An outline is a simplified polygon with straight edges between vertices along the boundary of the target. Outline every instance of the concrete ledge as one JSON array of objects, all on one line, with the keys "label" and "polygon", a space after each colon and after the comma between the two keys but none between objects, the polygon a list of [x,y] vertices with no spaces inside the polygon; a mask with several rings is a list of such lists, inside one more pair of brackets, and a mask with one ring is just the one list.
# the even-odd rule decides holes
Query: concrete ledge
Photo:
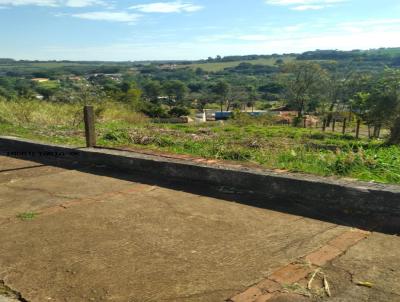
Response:
[{"label": "concrete ledge", "polygon": [[167,158],[130,152],[104,149],[76,149],[69,147],[47,144],[11,137],[0,137],[0,150],[2,155],[25,158],[29,160],[40,161],[51,158],[66,158],[80,163],[102,165],[122,171],[138,172],[145,175],[195,181],[213,185],[232,187],[246,191],[250,191],[271,198],[283,201],[300,203],[315,210],[324,210],[328,208],[345,214],[374,215],[389,217],[397,222],[400,215],[400,186],[377,184],[345,180],[340,180],[300,174],[280,173],[258,169],[197,163],[188,160]]}]

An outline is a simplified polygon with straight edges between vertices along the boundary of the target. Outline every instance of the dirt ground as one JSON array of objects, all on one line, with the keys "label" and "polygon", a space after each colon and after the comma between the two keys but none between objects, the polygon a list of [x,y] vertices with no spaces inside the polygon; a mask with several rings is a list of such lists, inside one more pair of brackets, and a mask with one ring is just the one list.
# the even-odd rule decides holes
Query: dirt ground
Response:
[{"label": "dirt ground", "polygon": [[[102,171],[100,167],[57,167],[27,160],[0,156],[0,302],[17,301],[39,302],[50,301],[109,301],[132,302],[157,301],[261,301],[400,301],[400,239],[396,236],[379,233],[368,233],[345,226],[294,214],[295,210],[287,211],[272,209],[265,200],[264,206],[249,206],[247,202],[238,202],[232,195],[242,193],[187,184],[174,186],[154,181],[144,181],[123,173]],[[245,297],[239,296],[267,278],[280,286],[278,290]],[[282,270],[295,264],[298,269],[300,264],[307,270],[300,280],[295,280],[293,270],[283,275]],[[318,270],[310,290],[305,282]],[[327,294],[323,276],[328,280],[331,298]],[[251,195],[243,195],[241,200],[252,199]]]}]

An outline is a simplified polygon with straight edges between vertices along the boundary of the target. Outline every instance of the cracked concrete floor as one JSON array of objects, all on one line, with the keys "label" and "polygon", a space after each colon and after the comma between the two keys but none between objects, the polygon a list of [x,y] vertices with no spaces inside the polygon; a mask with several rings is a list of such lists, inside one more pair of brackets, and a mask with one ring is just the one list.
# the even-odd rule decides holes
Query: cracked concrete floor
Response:
[{"label": "cracked concrete floor", "polygon": [[[7,286],[29,302],[57,301],[119,301],[123,302],[162,301],[222,301],[258,282],[278,268],[315,250],[343,232],[347,227],[294,215],[249,206],[199,194],[126,180],[121,177],[113,177],[44,165],[25,160],[0,157],[0,278]],[[339,266],[354,270],[355,275],[380,285],[374,289],[354,288],[354,283],[348,282],[332,301],[399,301],[400,240],[396,237],[374,233],[369,239],[358,244],[332,264],[332,271]],[[31,220],[16,217],[24,213],[36,213]],[[390,300],[378,300],[385,296]],[[337,283],[345,282],[338,277]]]}]

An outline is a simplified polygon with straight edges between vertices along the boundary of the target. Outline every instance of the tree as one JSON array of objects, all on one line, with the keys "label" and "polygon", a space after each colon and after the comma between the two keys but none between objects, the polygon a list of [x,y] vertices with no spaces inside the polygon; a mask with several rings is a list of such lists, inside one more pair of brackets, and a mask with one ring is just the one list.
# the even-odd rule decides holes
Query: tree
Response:
[{"label": "tree", "polygon": [[120,84],[120,89],[122,92],[127,93],[131,88],[132,84],[129,82],[125,81]]},{"label": "tree", "polygon": [[126,93],[125,97],[125,101],[130,105],[131,105],[133,109],[138,110],[140,109],[141,104],[140,100],[141,100],[142,91],[140,89],[136,88],[130,88]]},{"label": "tree", "polygon": [[248,85],[246,88],[247,95],[248,99],[247,103],[247,107],[251,107],[252,109],[252,113],[254,110],[254,106],[257,99],[257,93],[255,87],[251,85]]},{"label": "tree", "polygon": [[374,123],[379,129],[382,124],[388,125],[390,129],[390,136],[388,140],[388,144],[400,144],[400,70],[392,69],[387,69],[379,78],[373,88],[369,102],[369,115]]},{"label": "tree", "polygon": [[27,80],[23,79],[18,79],[15,83],[15,88],[14,88],[17,92],[19,97],[25,98],[28,99],[34,98],[35,94],[34,90],[33,83]]},{"label": "tree", "polygon": [[219,100],[221,112],[223,112],[223,105],[227,103],[229,93],[231,89],[230,85],[225,81],[218,81],[212,88],[212,92],[219,97]]},{"label": "tree", "polygon": [[298,62],[294,63],[290,63],[285,66],[285,70],[287,74],[284,84],[286,85],[288,96],[290,103],[295,107],[298,112],[298,117],[301,118],[308,102],[319,93],[321,88],[322,80],[326,73],[319,64],[306,62]]},{"label": "tree", "polygon": [[326,75],[323,79],[325,80],[324,85],[324,99],[328,103],[323,107],[328,107],[327,112],[328,110],[327,126],[329,126],[332,120],[334,113],[335,109],[337,110],[338,107],[342,107],[342,110],[349,102],[350,96],[355,94],[354,89],[357,89],[353,80],[353,69],[351,65],[345,68],[345,70],[339,68],[338,64],[335,60],[327,66],[329,72]]},{"label": "tree", "polygon": [[349,110],[349,119],[350,121],[353,113],[360,118],[366,121],[367,106],[367,102],[370,96],[371,91],[373,82],[372,75],[368,73],[353,73],[349,78],[344,87],[345,93],[349,98],[348,102]]},{"label": "tree", "polygon": [[173,81],[168,81],[163,84],[163,89],[164,91],[167,95],[169,99],[170,103],[176,103],[174,102],[181,103],[183,101],[187,92],[187,88],[185,84],[181,81],[177,80],[171,80]]},{"label": "tree", "polygon": [[189,109],[188,109],[184,107],[173,107],[168,113],[169,115],[175,117],[188,116],[190,113]]},{"label": "tree", "polygon": [[125,86],[126,89],[122,90],[122,91],[119,98],[120,101],[128,104],[135,110],[140,110],[141,106],[141,98],[142,92],[136,85],[136,83],[132,82]]},{"label": "tree", "polygon": [[158,98],[161,94],[162,90],[162,88],[159,82],[157,81],[149,81],[143,85],[143,94],[146,99],[151,102],[156,103],[158,102]]},{"label": "tree", "polygon": [[350,102],[351,102],[352,112],[354,112],[358,117],[359,118],[363,120],[367,120],[367,114],[368,106],[367,104],[370,97],[370,93],[368,92],[357,92],[352,98]]},{"label": "tree", "polygon": [[381,127],[384,126],[390,128],[390,136],[388,142],[390,144],[400,144],[400,70],[388,69],[373,78],[368,78],[368,83],[366,80],[362,86],[364,91],[356,93],[353,97],[351,102],[353,110],[359,117],[366,121],[369,126],[374,126],[374,137],[378,137]]}]

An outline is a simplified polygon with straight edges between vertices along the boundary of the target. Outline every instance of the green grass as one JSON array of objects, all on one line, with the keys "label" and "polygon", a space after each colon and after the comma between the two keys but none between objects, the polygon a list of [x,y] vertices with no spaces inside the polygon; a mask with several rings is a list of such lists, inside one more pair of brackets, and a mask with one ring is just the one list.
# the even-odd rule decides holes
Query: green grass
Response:
[{"label": "green grass", "polygon": [[400,147],[396,146],[388,147],[383,146],[381,141],[356,140],[347,135],[331,133],[323,133],[319,130],[315,130],[276,126],[265,126],[256,124],[243,126],[234,123],[203,125],[146,125],[139,127],[134,127],[121,123],[112,123],[107,125],[99,125],[99,137],[98,144],[105,147],[134,146],[138,148],[163,151],[179,154],[185,154],[213,159],[247,162],[261,165],[270,169],[276,169],[307,173],[325,176],[337,176],[384,183],[400,183]]},{"label": "green grass", "polygon": [[[267,59],[262,59],[250,60],[242,61],[224,62],[220,62],[202,63],[198,64],[182,65],[182,67],[189,67],[195,69],[200,68],[208,72],[215,72],[223,70],[226,68],[236,67],[237,66],[241,63],[248,63],[256,65],[266,65],[273,66],[275,63],[277,59],[271,58]],[[285,62],[289,62],[295,60],[295,57],[288,56],[283,58],[284,63]]]},{"label": "green grass", "polygon": [[17,215],[17,219],[18,218],[24,221],[29,221],[35,219],[38,215],[38,213],[32,212],[23,212],[25,213],[21,213]]},{"label": "green grass", "polygon": [[[350,134],[342,135],[338,133],[322,132],[316,129],[305,129],[286,126],[274,126],[269,118],[235,120],[223,123],[191,124],[152,124],[143,117],[124,108],[109,104],[107,110],[103,110],[96,126],[97,132],[97,145],[105,147],[133,147],[137,149],[159,151],[177,154],[183,154],[212,159],[234,161],[255,164],[270,169],[275,169],[326,176],[336,176],[383,183],[400,183],[400,146],[385,146],[381,140],[356,139]],[[58,105],[27,106],[30,111],[29,123],[25,121],[26,115],[11,116],[12,110],[6,110],[10,105],[0,106],[0,135],[11,135],[36,140],[79,147],[85,145],[83,123],[76,123],[76,108],[69,108]],[[57,113],[50,107],[56,106]]]},{"label": "green grass", "polygon": [[43,88],[52,89],[56,89],[60,87],[60,86],[59,82],[55,81],[48,81],[46,82],[38,83],[38,86]]}]

